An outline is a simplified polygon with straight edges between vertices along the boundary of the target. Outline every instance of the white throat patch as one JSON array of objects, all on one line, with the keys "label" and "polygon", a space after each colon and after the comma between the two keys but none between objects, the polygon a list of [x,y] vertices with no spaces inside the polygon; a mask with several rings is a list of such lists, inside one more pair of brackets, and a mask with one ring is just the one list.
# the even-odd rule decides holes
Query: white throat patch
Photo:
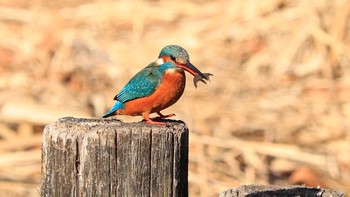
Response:
[{"label": "white throat patch", "polygon": [[158,66],[164,64],[164,62],[163,58],[158,58],[155,62],[156,65]]}]

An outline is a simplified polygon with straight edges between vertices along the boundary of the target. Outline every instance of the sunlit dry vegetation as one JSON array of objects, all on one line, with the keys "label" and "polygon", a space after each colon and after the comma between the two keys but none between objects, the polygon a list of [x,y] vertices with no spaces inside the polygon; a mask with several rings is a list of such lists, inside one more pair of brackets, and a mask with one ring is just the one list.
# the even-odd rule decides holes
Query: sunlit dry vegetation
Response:
[{"label": "sunlit dry vegetation", "polygon": [[[214,74],[209,85],[200,84],[196,90],[189,75],[186,91],[180,101],[164,112],[176,113],[176,118],[185,121],[190,129],[190,157],[189,188],[190,196],[216,196],[220,191],[247,183],[284,185],[297,183],[331,188],[349,193],[350,173],[350,44],[350,0],[273,0],[257,1],[226,0],[212,1],[198,0],[160,1],[59,0],[55,1],[33,0],[1,0],[0,8],[0,196],[39,196],[37,189],[40,183],[40,145],[43,126],[64,116],[89,117],[100,117],[113,103],[113,97],[135,73],[156,59],[161,48],[169,44],[178,44],[187,49],[191,57],[191,62],[203,72],[209,72]],[[127,121],[141,121],[140,117],[117,117]]]}]

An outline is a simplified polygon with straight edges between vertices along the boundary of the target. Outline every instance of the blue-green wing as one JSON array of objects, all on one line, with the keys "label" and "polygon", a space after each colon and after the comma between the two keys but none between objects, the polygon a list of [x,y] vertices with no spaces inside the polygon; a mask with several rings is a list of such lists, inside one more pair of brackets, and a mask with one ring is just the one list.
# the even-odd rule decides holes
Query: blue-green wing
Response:
[{"label": "blue-green wing", "polygon": [[123,103],[137,98],[144,97],[151,95],[156,89],[159,85],[161,80],[162,74],[158,69],[160,67],[156,66],[153,62],[150,65],[146,67],[135,75],[124,87],[114,98],[114,99]]}]

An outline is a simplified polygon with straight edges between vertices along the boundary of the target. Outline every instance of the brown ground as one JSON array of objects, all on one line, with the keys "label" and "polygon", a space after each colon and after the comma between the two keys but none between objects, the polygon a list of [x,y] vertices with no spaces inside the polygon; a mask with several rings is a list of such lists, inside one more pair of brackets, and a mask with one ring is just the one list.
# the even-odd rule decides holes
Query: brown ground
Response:
[{"label": "brown ground", "polygon": [[[41,134],[43,126],[63,116],[87,117],[100,116],[113,104],[112,98],[134,74],[156,58],[161,48],[168,44],[179,44],[189,51],[192,63],[204,72],[210,72],[215,75],[208,85],[201,84],[195,89],[190,75],[185,93],[178,103],[163,112],[177,114],[176,118],[186,121],[190,129],[190,196],[216,196],[221,191],[246,183],[267,184],[282,184],[304,183],[311,186],[318,185],[350,193],[350,98],[350,1],[342,0],[327,1],[323,0],[296,1],[289,0],[253,1],[230,0],[208,1],[203,0],[187,1],[153,1],[65,0],[50,1],[36,0],[1,0],[0,5],[0,191],[0,196],[39,196],[37,189],[40,181],[40,152]],[[140,121],[140,117],[120,117],[127,121]]]}]

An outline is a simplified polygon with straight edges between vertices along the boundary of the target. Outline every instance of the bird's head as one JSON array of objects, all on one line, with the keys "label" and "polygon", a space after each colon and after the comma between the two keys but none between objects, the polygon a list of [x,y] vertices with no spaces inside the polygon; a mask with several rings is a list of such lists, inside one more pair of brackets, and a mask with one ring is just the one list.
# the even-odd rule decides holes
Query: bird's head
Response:
[{"label": "bird's head", "polygon": [[160,63],[171,62],[176,66],[190,73],[194,76],[198,75],[207,80],[209,80],[209,77],[198,70],[195,66],[190,63],[189,56],[186,50],[183,48],[177,45],[168,45],[163,48],[160,53],[157,61]]}]

